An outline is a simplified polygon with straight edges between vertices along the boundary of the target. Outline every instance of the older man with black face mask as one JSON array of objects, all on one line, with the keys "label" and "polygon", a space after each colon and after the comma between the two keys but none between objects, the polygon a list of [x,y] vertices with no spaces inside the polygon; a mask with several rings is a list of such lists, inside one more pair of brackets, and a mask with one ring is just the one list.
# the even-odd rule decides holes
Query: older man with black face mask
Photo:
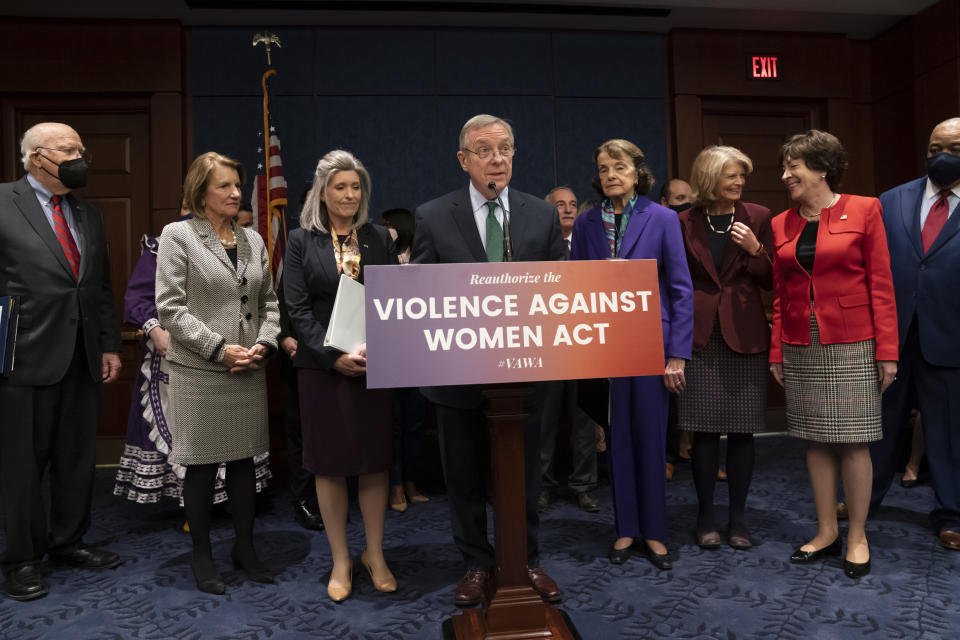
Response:
[{"label": "older man with black face mask", "polygon": [[[3,558],[4,594],[15,600],[33,600],[49,593],[38,565],[48,552],[52,563],[87,569],[115,568],[121,561],[113,552],[85,545],[81,538],[89,527],[95,460],[97,419],[100,407],[101,383],[115,381],[120,369],[120,337],[114,313],[109,262],[102,216],[95,207],[70,192],[86,185],[87,170],[84,147],[77,131],[62,123],[41,123],[25,131],[21,144],[22,160],[28,176],[0,186],[0,294],[20,297],[20,311],[14,371],[0,382],[0,489],[4,499],[6,548]],[[49,521],[41,492],[41,480],[48,469],[50,484]]]},{"label": "older man with black face mask", "polygon": [[909,415],[913,393],[921,414],[927,443],[927,453],[935,496],[935,507],[930,516],[943,548],[960,551],[960,408],[955,400],[960,396],[960,340],[956,329],[960,324],[960,216],[957,211],[960,200],[960,118],[952,118],[937,124],[930,135],[927,151],[927,175],[897,187],[880,196],[890,255],[895,292],[900,342],[900,364],[896,379],[883,396],[883,439],[871,445],[874,473],[872,511],[878,507],[891,483],[898,460],[900,432]]}]

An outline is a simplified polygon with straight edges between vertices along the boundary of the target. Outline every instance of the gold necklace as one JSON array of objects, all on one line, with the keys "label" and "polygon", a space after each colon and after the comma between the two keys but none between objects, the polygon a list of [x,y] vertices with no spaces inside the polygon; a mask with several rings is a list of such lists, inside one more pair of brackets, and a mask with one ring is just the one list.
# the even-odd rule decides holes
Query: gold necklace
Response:
[{"label": "gold necklace", "polygon": [[840,194],[834,194],[828,204],[824,207],[818,210],[813,214],[805,214],[803,211],[803,207],[799,208],[799,213],[802,218],[812,221],[820,217],[823,208],[831,208],[838,202],[840,198]]},{"label": "gold necklace", "polygon": [[[732,213],[728,214],[717,214],[716,216],[709,214],[706,215],[706,220],[709,227],[713,232],[719,235],[724,235],[730,231],[732,227],[733,221],[733,214]],[[725,216],[729,214],[730,218],[726,228],[722,230],[718,230],[712,223],[711,218],[714,217]]]}]

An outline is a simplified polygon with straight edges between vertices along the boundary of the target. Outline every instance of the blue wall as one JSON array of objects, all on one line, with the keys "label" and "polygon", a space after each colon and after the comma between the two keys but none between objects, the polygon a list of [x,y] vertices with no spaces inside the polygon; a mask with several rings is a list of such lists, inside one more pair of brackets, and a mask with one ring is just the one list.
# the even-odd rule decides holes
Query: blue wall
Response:
[{"label": "blue wall", "polygon": [[[367,165],[373,180],[372,214],[394,207],[410,207],[467,184],[455,156],[460,125],[471,116],[485,111],[508,119],[515,128],[518,149],[511,186],[540,196],[559,183],[571,184],[581,199],[596,197],[591,188],[593,148],[606,139],[620,137],[636,142],[645,152],[659,185],[666,175],[664,40],[661,35],[582,32],[471,30],[285,28],[275,30],[283,45],[272,52],[274,68],[272,113],[281,141],[291,201],[295,202],[320,157],[333,147],[351,150]],[[257,166],[257,135],[262,119],[260,77],[266,65],[263,47],[253,48],[251,28],[196,28],[191,34],[191,88],[193,96],[195,152],[215,150],[240,159],[249,169]],[[287,208],[291,224],[296,224],[297,206]]]}]

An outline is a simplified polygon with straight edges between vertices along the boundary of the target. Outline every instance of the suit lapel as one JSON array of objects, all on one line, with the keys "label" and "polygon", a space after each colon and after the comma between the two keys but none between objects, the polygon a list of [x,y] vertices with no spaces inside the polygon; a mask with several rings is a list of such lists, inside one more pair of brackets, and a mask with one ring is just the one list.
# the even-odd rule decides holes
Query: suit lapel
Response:
[{"label": "suit lapel", "polygon": [[235,271],[234,266],[208,220],[201,218],[194,218],[188,221],[195,230],[202,242],[211,252],[215,256],[232,271]]},{"label": "suit lapel", "polygon": [[62,247],[44,213],[34,191],[24,176],[14,187],[14,201],[21,213],[39,236],[69,276],[73,279],[74,275],[65,255]]},{"label": "suit lapel", "polygon": [[904,189],[900,193],[900,215],[903,226],[918,257],[923,258],[924,254],[921,235],[920,212],[926,182],[924,178],[915,188]]},{"label": "suit lapel", "polygon": [[338,281],[339,277],[334,248],[332,243],[335,241],[332,234],[313,231],[312,233],[313,243],[316,249],[318,259],[322,268],[328,279],[334,281]]},{"label": "suit lapel", "polygon": [[650,216],[646,214],[651,202],[643,196],[639,196],[631,213],[629,222],[622,241],[619,255],[622,257],[630,255],[634,246],[639,239],[645,226],[649,223]]},{"label": "suit lapel", "polygon": [[246,269],[253,258],[252,253],[252,249],[246,235],[246,231],[242,228],[234,225],[233,229],[237,239],[237,265],[236,269],[238,278],[242,278],[245,274]]},{"label": "suit lapel", "polygon": [[461,234],[475,261],[480,262],[488,261],[473,213],[469,190],[465,188],[459,193],[457,197],[451,204],[453,218]]},{"label": "suit lapel", "polygon": [[508,200],[505,204],[509,211],[509,220],[511,239],[511,246],[515,260],[517,257],[517,247],[525,246],[523,243],[523,238],[526,231],[526,219],[523,213],[525,205],[525,200],[522,195],[518,192],[510,190],[508,194]]},{"label": "suit lapel", "polygon": [[[719,278],[722,278],[745,252],[736,245],[728,235],[724,253]],[[748,227],[750,221],[745,208],[741,202],[735,202],[733,222],[739,222]]]},{"label": "suit lapel", "polygon": [[720,285],[709,243],[704,226],[704,217],[707,213],[699,207],[685,219],[687,237],[691,240],[688,247],[702,265],[715,284]]}]

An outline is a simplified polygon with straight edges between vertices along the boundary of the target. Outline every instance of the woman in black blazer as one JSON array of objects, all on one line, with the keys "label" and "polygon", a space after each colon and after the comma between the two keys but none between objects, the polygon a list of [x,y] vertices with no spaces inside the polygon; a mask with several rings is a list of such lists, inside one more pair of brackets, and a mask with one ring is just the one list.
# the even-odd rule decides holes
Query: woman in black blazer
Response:
[{"label": "woman in black blazer", "polygon": [[292,363],[298,370],[303,438],[303,467],[315,475],[318,501],[333,559],[327,594],[337,603],[349,596],[352,586],[352,561],[346,535],[348,500],[346,477],[358,476],[359,501],[365,525],[366,549],[360,557],[378,591],[395,591],[398,586],[383,557],[382,543],[393,435],[392,395],[389,390],[367,390],[365,379],[365,344],[350,354],[323,345],[341,273],[363,283],[364,265],[397,264],[397,255],[387,230],[368,222],[370,178],[362,163],[347,151],[333,150],[318,162],[311,191],[301,215],[301,228],[290,232],[285,260],[284,295],[289,315],[300,341]]}]

